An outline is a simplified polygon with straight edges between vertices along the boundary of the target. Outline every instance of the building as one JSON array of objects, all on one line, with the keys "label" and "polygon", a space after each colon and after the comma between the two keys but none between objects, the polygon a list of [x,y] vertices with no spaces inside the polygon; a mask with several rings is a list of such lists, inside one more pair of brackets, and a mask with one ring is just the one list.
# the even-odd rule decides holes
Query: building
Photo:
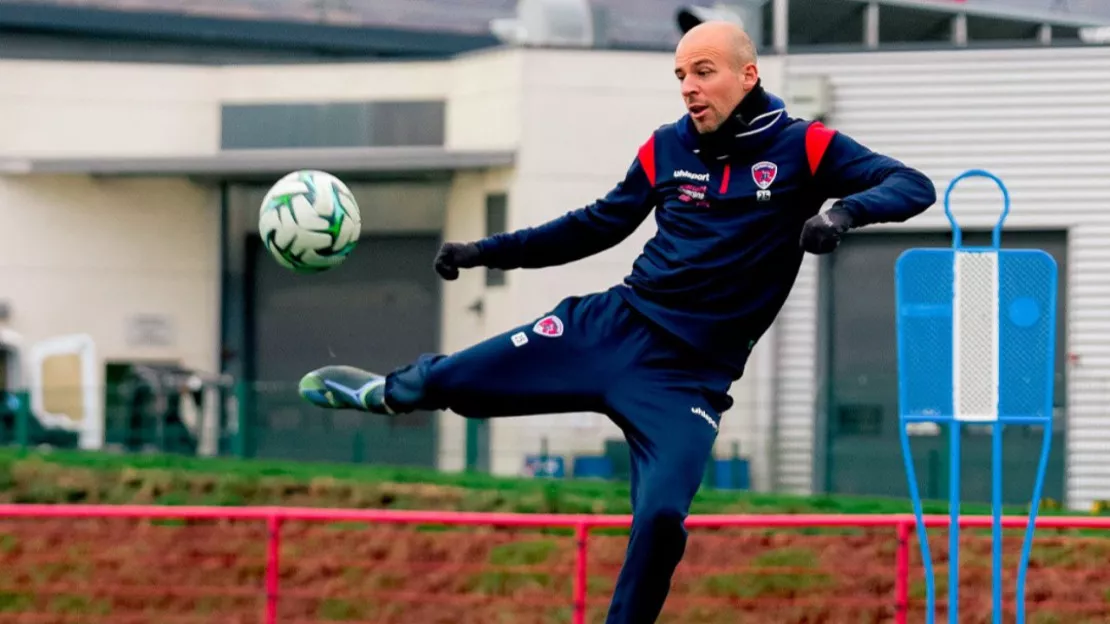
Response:
[{"label": "building", "polygon": [[[600,415],[582,414],[481,422],[434,414],[417,414],[393,424],[345,415],[326,418],[299,404],[289,385],[308,367],[339,359],[387,370],[423,351],[458,349],[539,315],[566,294],[589,292],[619,281],[652,229],[650,221],[618,247],[572,266],[505,274],[473,270],[449,285],[436,281],[429,264],[439,243],[535,224],[593,200],[617,182],[649,130],[682,114],[670,72],[671,52],[630,46],[553,48],[485,45],[464,37],[454,50],[418,49],[429,37],[393,32],[413,53],[408,59],[366,43],[352,58],[242,58],[244,42],[202,62],[188,61],[197,42],[159,45],[154,63],[137,47],[74,43],[25,47],[0,62],[0,200],[8,233],[0,274],[7,385],[19,388],[23,375],[86,380],[84,395],[38,392],[37,415],[79,418],[86,447],[105,444],[103,385],[137,363],[173,365],[255,382],[239,404],[257,425],[241,443],[248,455],[429,464],[452,470],[471,465],[505,475],[520,472],[525,454],[565,455],[619,453],[619,432]],[[1110,495],[1100,452],[1110,318],[1100,308],[1109,289],[1100,242],[1110,224],[1100,206],[1106,187],[1110,49],[1043,35],[1049,15],[1037,14],[1022,30],[1029,42],[978,46],[961,38],[902,44],[815,49],[764,54],[760,65],[767,87],[786,96],[796,114],[818,118],[926,171],[941,189],[964,169],[988,168],[1006,180],[1014,200],[1005,242],[1046,248],[1058,258],[1063,278],[1058,390],[1061,411],[1046,494],[1080,507]],[[747,454],[758,489],[905,494],[894,408],[892,278],[893,259],[907,245],[947,245],[948,226],[939,208],[910,225],[859,232],[832,258],[809,258],[780,322],[757,348],[747,376],[733,387],[737,405],[725,418],[718,455]],[[265,257],[254,234],[257,205],[268,184],[287,171],[309,167],[329,170],[349,181],[364,211],[364,239],[348,264],[332,273],[307,279],[284,272]],[[993,226],[1000,206],[996,190],[970,184],[955,196],[957,214],[972,237]],[[1027,498],[1039,436],[1015,431],[1008,449],[1009,499]],[[914,436],[926,493],[944,492],[942,435]],[[974,469],[983,458],[968,456],[968,493],[983,497]],[[971,19],[945,6],[938,20],[946,28]],[[96,61],[66,57],[100,45]],[[84,353],[84,359],[50,359],[52,353]],[[252,54],[265,56],[264,36]]]}]

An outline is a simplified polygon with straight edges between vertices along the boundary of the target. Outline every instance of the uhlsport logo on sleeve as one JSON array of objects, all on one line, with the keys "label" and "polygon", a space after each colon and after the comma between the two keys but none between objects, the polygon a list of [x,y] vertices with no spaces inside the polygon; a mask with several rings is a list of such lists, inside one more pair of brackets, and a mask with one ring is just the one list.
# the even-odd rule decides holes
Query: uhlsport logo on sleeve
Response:
[{"label": "uhlsport logo on sleeve", "polygon": [[534,333],[547,337],[558,337],[563,334],[564,328],[562,321],[556,316],[552,315],[548,315],[536,322],[533,328]]}]

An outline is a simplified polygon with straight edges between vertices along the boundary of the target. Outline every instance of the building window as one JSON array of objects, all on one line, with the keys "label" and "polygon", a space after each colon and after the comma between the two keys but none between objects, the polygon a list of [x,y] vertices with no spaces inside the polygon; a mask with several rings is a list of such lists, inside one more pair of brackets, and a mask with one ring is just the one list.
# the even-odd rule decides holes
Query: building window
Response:
[{"label": "building window", "polygon": [[360,102],[287,103],[279,104],[226,104],[221,107],[221,149],[255,149],[347,147],[351,148],[417,146],[443,146],[445,138],[445,103],[441,101],[401,101],[379,102]]},{"label": "building window", "polygon": [[[503,193],[486,195],[486,237],[506,231],[507,225],[507,195]],[[487,268],[486,273],[486,286],[503,286],[506,282],[505,271]]]}]

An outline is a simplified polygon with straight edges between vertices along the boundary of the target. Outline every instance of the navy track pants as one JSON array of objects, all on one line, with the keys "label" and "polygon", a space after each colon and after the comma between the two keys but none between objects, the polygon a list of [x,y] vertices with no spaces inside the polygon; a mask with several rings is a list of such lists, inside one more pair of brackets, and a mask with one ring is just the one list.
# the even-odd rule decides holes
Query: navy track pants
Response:
[{"label": "navy track pants", "polygon": [[631,449],[631,498],[634,518],[626,558],[616,584],[606,624],[654,624],[665,601],[674,570],[684,555],[687,537],[684,521],[707,466],[722,412],[732,406],[728,391],[734,376],[724,367],[712,364],[636,312],[615,290],[562,300],[550,314],[451,355],[429,354],[387,376],[386,401],[396,412],[448,409],[466,417],[481,418],[569,412],[602,412],[623,430]]}]

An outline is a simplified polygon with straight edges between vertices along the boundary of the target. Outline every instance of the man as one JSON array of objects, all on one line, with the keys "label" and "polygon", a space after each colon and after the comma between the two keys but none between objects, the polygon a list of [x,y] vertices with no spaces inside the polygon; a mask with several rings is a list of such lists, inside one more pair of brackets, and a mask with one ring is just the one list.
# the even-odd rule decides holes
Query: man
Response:
[{"label": "man", "polygon": [[[817,123],[788,118],[782,100],[761,88],[753,45],[741,28],[725,22],[707,22],[688,30],[675,51],[675,73],[689,114],[655,130],[641,147],[624,180],[601,200],[545,224],[472,242],[444,244],[434,263],[443,279],[456,280],[460,269],[482,266],[507,270],[561,265],[601,252],[627,238],[655,208],[658,232],[646,245],[623,284],[604,292],[566,298],[541,318],[451,355],[429,354],[384,376],[346,366],[328,366],[309,373],[301,382],[302,397],[317,405],[389,414],[446,409],[475,418],[588,411],[605,413],[622,429],[631,447],[633,523],[626,558],[615,588],[607,624],[648,624],[656,621],[687,540],[684,522],[705,470],[722,414],[731,406],[729,387],[740,377],[751,350],[786,301],[804,254],[833,252],[845,231],[876,222],[900,222],[920,213],[935,202],[935,188],[926,176]],[[828,212],[817,214],[830,198],[839,198]]]}]

